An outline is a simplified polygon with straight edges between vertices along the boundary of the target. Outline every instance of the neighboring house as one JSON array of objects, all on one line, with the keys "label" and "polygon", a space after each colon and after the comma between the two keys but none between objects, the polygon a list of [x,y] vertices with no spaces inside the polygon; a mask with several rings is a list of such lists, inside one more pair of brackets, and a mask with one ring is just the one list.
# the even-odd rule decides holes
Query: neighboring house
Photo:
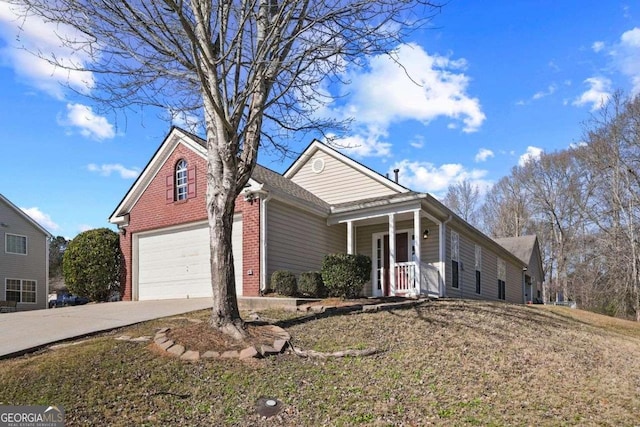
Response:
[{"label": "neighboring house", "polygon": [[[320,269],[324,254],[340,252],[365,254],[372,258],[371,281],[362,289],[366,296],[400,295],[422,295],[488,299],[524,303],[523,270],[527,264],[460,218],[429,194],[414,192],[383,176],[318,141],[313,141],[283,175],[257,165],[247,186],[237,200],[232,236],[237,292],[238,296],[256,296],[268,289],[271,273],[284,268],[297,274]],[[108,220],[119,227],[126,266],[126,277],[123,298],[136,300],[211,296],[207,218],[205,207],[206,179],[206,141],[174,127]]]},{"label": "neighboring house", "polygon": [[17,310],[30,310],[47,308],[48,292],[49,241],[51,234],[2,195],[0,193],[0,238],[4,245],[0,253],[0,298],[4,301],[16,301]]},{"label": "neighboring house", "polygon": [[496,242],[515,255],[526,264],[526,269],[524,275],[524,286],[525,300],[528,302],[542,302],[542,288],[544,280],[544,272],[542,262],[542,258],[538,240],[535,235],[529,235],[527,236],[514,237],[495,239]]}]

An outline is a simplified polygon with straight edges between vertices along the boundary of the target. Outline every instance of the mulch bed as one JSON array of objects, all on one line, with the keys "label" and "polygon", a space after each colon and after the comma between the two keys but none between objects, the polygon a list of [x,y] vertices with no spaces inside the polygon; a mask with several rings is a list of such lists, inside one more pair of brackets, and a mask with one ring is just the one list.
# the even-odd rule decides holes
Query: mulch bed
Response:
[{"label": "mulch bed", "polygon": [[259,325],[251,323],[246,324],[247,337],[241,341],[237,341],[223,333],[210,326],[207,322],[183,326],[173,327],[167,333],[168,338],[190,350],[202,352],[209,351],[216,351],[221,353],[230,350],[241,350],[251,346],[258,348],[261,345],[272,345],[275,339],[280,337],[270,329],[270,325]]}]

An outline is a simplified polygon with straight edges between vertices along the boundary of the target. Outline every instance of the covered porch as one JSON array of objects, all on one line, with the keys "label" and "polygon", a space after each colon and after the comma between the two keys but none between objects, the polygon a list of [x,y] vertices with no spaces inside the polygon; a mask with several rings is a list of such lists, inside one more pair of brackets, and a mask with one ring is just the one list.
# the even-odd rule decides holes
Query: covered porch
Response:
[{"label": "covered porch", "polygon": [[365,201],[350,209],[345,206],[343,212],[336,211],[329,220],[332,224],[346,224],[346,252],[350,254],[363,254],[371,257],[372,262],[371,281],[365,287],[364,292],[366,296],[419,296],[440,297],[444,295],[445,259],[445,221],[440,220],[428,210],[423,195],[413,193],[409,196],[405,194],[393,199]]}]

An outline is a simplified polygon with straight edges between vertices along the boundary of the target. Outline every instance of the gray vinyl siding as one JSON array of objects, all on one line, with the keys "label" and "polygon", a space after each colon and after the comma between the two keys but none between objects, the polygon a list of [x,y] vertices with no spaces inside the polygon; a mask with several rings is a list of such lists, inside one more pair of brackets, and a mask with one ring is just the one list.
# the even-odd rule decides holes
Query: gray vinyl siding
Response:
[{"label": "gray vinyl siding", "polygon": [[[48,296],[46,292],[47,282],[47,258],[48,248],[46,235],[11,207],[0,201],[0,221],[6,226],[0,226],[0,300],[6,300],[6,279],[36,280],[36,303],[18,303],[17,310],[29,310],[46,308]],[[26,236],[27,240],[27,255],[6,253],[6,234]]]},{"label": "gray vinyl siding", "polygon": [[276,200],[270,200],[267,205],[267,282],[275,270],[288,270],[297,275],[303,272],[320,270],[324,256],[329,253],[346,252],[346,225],[340,225],[328,226],[325,219]]},{"label": "gray vinyl siding", "polygon": [[[355,226],[355,231],[356,253],[368,256],[372,259],[372,270],[375,270],[375,255],[373,252],[373,235],[379,233],[384,233],[388,234],[389,226],[387,221],[383,223],[364,226]],[[438,225],[422,217],[421,222],[421,230],[429,229],[430,233],[428,239],[421,242],[421,261],[438,267],[439,250],[438,233]],[[406,230],[411,230],[412,234],[414,227],[413,220],[397,221],[395,227],[397,231]],[[365,296],[371,296],[373,292],[371,280],[365,286],[363,291]],[[422,239],[422,236],[417,237]]]},{"label": "gray vinyl siding", "polygon": [[[459,288],[452,288],[451,255],[451,233],[452,229],[449,225],[446,230],[446,249],[445,253],[446,265],[445,281],[446,285],[446,297],[455,298],[494,300],[498,300],[498,289],[497,266],[498,259],[502,259],[506,266],[506,302],[523,303],[522,286],[522,267],[513,263],[508,257],[496,254],[479,240],[475,240],[470,236],[466,235],[459,231],[454,229],[459,235],[459,254],[463,269],[459,269]],[[481,294],[476,294],[475,289],[475,244],[482,248],[481,281]]]},{"label": "gray vinyl siding", "polygon": [[[290,179],[294,182],[328,203],[333,204],[348,202],[374,197],[397,194],[397,191],[364,174],[364,173],[336,158],[318,150],[302,166]],[[322,159],[325,166],[321,173],[317,173],[312,170],[312,164],[315,159]]]},{"label": "gray vinyl siding", "polygon": [[524,304],[523,289],[523,275],[522,268],[509,262],[510,261],[505,259],[507,273],[506,290],[506,302]]},{"label": "gray vinyl siding", "polygon": [[533,292],[532,299],[537,298],[537,293],[539,290],[541,294],[540,297],[542,297],[542,285],[543,281],[544,273],[541,269],[541,263],[540,254],[539,250],[534,250],[529,263],[527,272],[531,277]]}]

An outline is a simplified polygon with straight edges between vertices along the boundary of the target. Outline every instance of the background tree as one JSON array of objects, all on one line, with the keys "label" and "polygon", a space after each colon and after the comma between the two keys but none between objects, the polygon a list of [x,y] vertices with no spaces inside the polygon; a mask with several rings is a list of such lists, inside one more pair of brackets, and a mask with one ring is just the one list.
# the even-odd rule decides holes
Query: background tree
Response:
[{"label": "background tree", "polygon": [[598,256],[599,275],[596,284],[603,291],[599,293],[600,308],[607,313],[615,315],[633,315],[640,322],[640,244],[639,239],[640,225],[640,96],[625,100],[621,93],[617,93],[599,115],[593,117],[585,134],[587,145],[580,153],[579,160],[583,169],[590,171],[587,177],[590,191],[584,196],[582,211],[592,233],[595,237],[595,247],[599,249]]},{"label": "background tree", "polygon": [[49,278],[56,278],[62,276],[62,265],[64,253],[66,249],[68,244],[68,240],[61,236],[57,236],[51,239],[49,247]]},{"label": "background tree", "polygon": [[481,220],[483,231],[489,235],[497,238],[508,237],[517,237],[531,233],[531,216],[529,207],[527,203],[526,196],[519,181],[514,178],[512,170],[512,175],[504,177],[497,182],[486,195],[480,211]]},{"label": "background tree", "polygon": [[100,228],[83,232],[78,235],[69,243],[64,255],[63,267],[65,282],[70,292],[77,295],[90,298],[95,301],[106,301],[113,291],[121,291],[120,282],[122,263],[122,255],[120,250],[118,233],[106,228]]},{"label": "background tree", "polygon": [[550,233],[551,254],[548,267],[549,277],[557,287],[561,289],[565,300],[570,299],[574,297],[568,286],[568,274],[572,258],[570,252],[575,249],[574,242],[580,226],[580,200],[583,195],[581,185],[581,170],[571,149],[551,154],[543,153],[539,158],[530,160],[523,166],[515,170],[514,176],[520,183],[525,192],[527,203],[532,211],[537,222],[545,225]]},{"label": "background tree", "polygon": [[457,183],[450,185],[443,201],[444,204],[469,223],[477,227],[479,224],[480,192],[477,185],[473,185],[470,181],[465,179]]},{"label": "background tree", "polygon": [[213,303],[211,325],[239,339],[245,334],[237,306],[231,244],[235,199],[249,179],[256,163],[259,147],[268,146],[286,152],[287,146],[279,137],[334,127],[340,124],[314,113],[331,98],[329,87],[341,83],[347,66],[360,64],[365,55],[390,54],[410,30],[420,27],[433,12],[433,3],[421,0],[398,1],[394,0],[194,0],[187,2],[180,0],[8,0],[23,7],[24,15],[34,14],[54,23],[74,29],[73,35],[60,39],[64,44],[92,60],[85,63],[62,61],[51,55],[46,59],[61,67],[95,72],[100,77],[95,83],[106,104],[116,108],[141,104],[197,114],[202,117],[207,145],[207,187],[206,202],[210,233]]},{"label": "background tree", "polygon": [[481,211],[486,232],[495,237],[508,237],[536,233],[541,244],[546,280],[543,292],[562,292],[566,298],[575,299],[581,307],[612,315],[640,319],[640,96],[626,98],[618,92],[604,108],[586,124],[582,145],[541,156],[513,169],[510,175],[500,180],[488,193]]}]

